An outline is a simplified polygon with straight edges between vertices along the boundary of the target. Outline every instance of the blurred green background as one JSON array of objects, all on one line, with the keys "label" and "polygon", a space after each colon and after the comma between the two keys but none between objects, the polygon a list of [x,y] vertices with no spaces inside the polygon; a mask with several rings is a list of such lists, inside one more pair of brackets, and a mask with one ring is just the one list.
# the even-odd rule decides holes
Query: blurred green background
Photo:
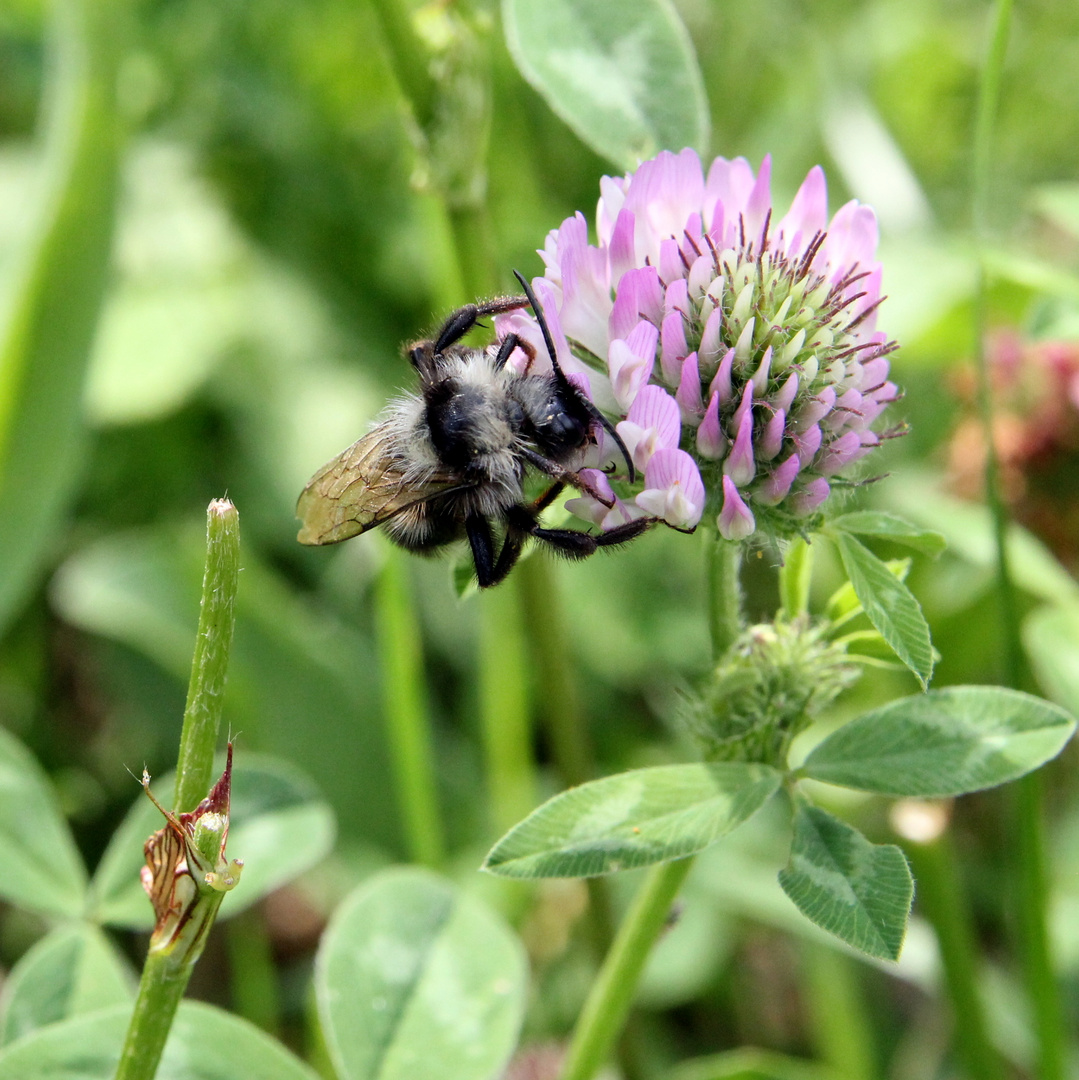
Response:
[{"label": "blurred green background", "polygon": [[[242,514],[243,569],[226,716],[240,748],[284,755],[312,776],[339,816],[338,856],[267,916],[293,1016],[303,1011],[303,973],[320,921],[350,882],[405,854],[383,726],[371,588],[388,550],[379,535],[323,551],[295,544],[294,499],[312,471],[361,434],[393,390],[410,383],[401,348],[468,296],[446,207],[424,184],[377,10],[364,0],[109,0],[118,57],[118,203],[108,262],[84,238],[107,222],[107,181],[93,187],[94,149],[87,150],[85,197],[54,238],[51,329],[94,332],[84,381],[77,341],[65,354],[71,409],[55,412],[0,381],[1,407],[37,409],[20,445],[49,474],[55,513],[36,515],[37,465],[0,502],[1,534],[31,557],[0,569],[0,722],[29,744],[51,774],[91,864],[138,791],[130,773],[173,765],[199,599],[205,504],[227,492]],[[994,680],[997,646],[984,522],[942,482],[954,430],[970,409],[960,374],[971,358],[970,133],[988,9],[972,0],[797,3],[684,0],[676,5],[693,38],[711,104],[711,155],[772,157],[775,204],[784,206],[812,164],[826,166],[832,211],[852,196],[876,206],[887,294],[879,324],[901,343],[893,374],[907,394],[894,411],[912,430],[876,456],[874,470],[895,474],[857,497],[912,514],[949,535],[954,550],[935,565],[917,559],[912,575],[942,656],[936,683]],[[641,1037],[657,1062],[750,1042],[800,1054],[813,1046],[822,949],[781,935],[797,923],[773,884],[783,858],[766,823],[703,859],[687,891],[685,923],[651,973]],[[1037,0],[1016,10],[1004,82],[991,190],[992,322],[1033,340],[1079,341],[1079,7],[1071,0]],[[708,668],[701,542],[657,529],[622,552],[553,571],[581,707],[602,773],[687,754],[675,721],[678,692]],[[601,175],[618,171],[580,143],[518,74],[500,37],[497,10],[471,9],[491,71],[486,213],[495,289],[510,290],[512,267],[534,276],[545,233],[578,209],[592,217]],[[420,622],[449,848],[467,880],[496,831],[486,809],[476,676],[478,598],[457,599],[448,561],[406,563]],[[35,0],[8,0],[0,10],[0,293],[8,321],[18,313],[18,284],[58,159],[43,152],[38,119],[51,82],[45,58],[49,11]],[[879,1042],[870,1055],[892,1077],[934,1076],[948,1038],[931,998],[932,941],[917,923],[898,975],[856,970]],[[562,1036],[580,1001],[592,963],[559,941],[578,901],[550,887],[524,918],[538,985],[527,1034],[536,1039]],[[1046,549],[1034,545],[1019,567],[1034,640],[1047,641],[1041,690],[1076,708],[1074,585]],[[1001,800],[986,795],[965,801],[956,819],[979,928],[991,953],[1008,916],[995,879]],[[1079,901],[1079,807],[1068,754],[1054,769],[1060,965],[1079,999],[1079,938],[1068,915]],[[776,554],[765,549],[746,570],[751,614],[774,609]],[[863,681],[843,713],[916,689],[911,677],[884,670]],[[0,962],[11,964],[38,932],[23,914],[0,906]],[[561,787],[544,731],[537,732],[538,782],[524,806]],[[998,1034],[1017,1061],[1030,1053],[1022,1018],[1004,1008]],[[884,804],[862,799],[844,809],[882,838],[888,835]],[[431,5],[418,18],[435,41],[451,5]],[[818,604],[840,580],[821,552]],[[541,722],[543,671],[533,671],[532,719]],[[1007,1000],[1007,966],[993,972]]]}]

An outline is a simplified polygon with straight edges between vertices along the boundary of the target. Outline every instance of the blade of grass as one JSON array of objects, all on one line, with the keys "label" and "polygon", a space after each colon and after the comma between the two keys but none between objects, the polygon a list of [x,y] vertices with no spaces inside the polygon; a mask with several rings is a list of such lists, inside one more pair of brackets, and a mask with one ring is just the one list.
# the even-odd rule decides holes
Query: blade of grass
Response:
[{"label": "blade of grass", "polygon": [[0,333],[0,631],[29,594],[54,544],[53,539],[78,481],[85,437],[81,413],[84,375],[105,288],[113,230],[119,158],[124,136],[123,124],[116,106],[116,73],[127,23],[128,0],[56,0],[48,46],[48,78],[44,108],[45,148],[35,226],[7,301]]},{"label": "blade of grass", "polygon": [[[975,308],[975,332],[978,399],[986,449],[985,491],[993,522],[997,561],[996,578],[1001,620],[1004,684],[1020,690],[1024,676],[1018,606],[1008,560],[1007,542],[1008,512],[1001,495],[998,458],[993,435],[993,406],[986,343],[988,327],[987,266],[988,217],[990,178],[994,157],[994,131],[1011,19],[1012,0],[997,0],[993,11],[990,44],[984,64],[978,102],[973,151],[972,216],[979,261]],[[1050,893],[1045,852],[1045,810],[1041,775],[1032,773],[1018,781],[1011,801],[1013,886],[1019,943],[1027,991],[1031,1000],[1039,1048],[1039,1076],[1044,1080],[1063,1080],[1067,1045],[1059,989],[1051,960],[1046,905]]]},{"label": "blade of grass", "polygon": [[998,1080],[1004,1076],[1003,1062],[989,1038],[985,1010],[979,988],[980,962],[965,886],[962,881],[956,853],[947,828],[947,804],[923,803],[912,800],[897,803],[892,812],[892,825],[900,836],[917,879],[917,904],[932,926],[939,944],[946,991],[951,1002],[957,1055],[970,1077]]},{"label": "blade of grass", "polygon": [[408,590],[403,558],[396,550],[389,550],[377,584],[375,602],[381,668],[383,705],[394,765],[400,813],[410,859],[434,868],[442,863],[444,852],[429,715],[426,702],[421,638]]},{"label": "blade of grass", "polygon": [[532,751],[525,636],[523,631],[520,600],[515,576],[480,595],[479,695],[481,728],[485,747],[491,823],[496,834],[500,835],[528,815],[535,806],[536,788]]}]

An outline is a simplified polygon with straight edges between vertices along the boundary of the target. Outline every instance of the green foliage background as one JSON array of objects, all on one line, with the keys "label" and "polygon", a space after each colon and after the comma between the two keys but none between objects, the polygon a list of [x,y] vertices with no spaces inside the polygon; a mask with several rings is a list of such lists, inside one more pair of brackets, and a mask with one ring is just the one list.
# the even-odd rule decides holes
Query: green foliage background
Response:
[{"label": "green foliage background", "polygon": [[[363,0],[147,0],[134,6],[120,64],[118,116],[128,129],[111,262],[79,416],[37,426],[41,447],[58,446],[72,495],[18,586],[18,603],[0,613],[0,722],[27,743],[50,772],[91,865],[137,792],[129,771],[165,772],[173,764],[197,609],[205,504],[226,491],[242,512],[244,559],[226,717],[245,750],[285,755],[316,780],[340,821],[338,853],[285,901],[286,920],[266,916],[280,964],[287,1024],[300,1025],[312,940],[288,936],[298,913],[324,920],[351,883],[404,854],[385,737],[370,597],[386,548],[376,535],[327,551],[295,544],[294,499],[313,470],[361,434],[391,392],[410,381],[400,348],[469,296],[444,203],[426,188],[375,9]],[[697,51],[711,110],[711,154],[773,157],[773,192],[782,206],[814,163],[826,166],[832,210],[852,196],[874,204],[881,220],[886,302],[880,324],[903,344],[893,366],[913,434],[890,444],[873,465],[896,476],[864,501],[910,513],[950,536],[952,553],[912,571],[941,653],[935,684],[995,680],[990,564],[979,545],[985,526],[934,492],[958,410],[953,372],[971,358],[970,139],[987,9],[971,0],[740,4],[716,0],[677,3]],[[1039,0],[1017,10],[1003,88],[993,179],[993,320],[1040,338],[1079,338],[1079,8],[1071,0]],[[770,883],[783,859],[765,822],[758,836],[723,848],[730,874],[704,860],[689,883],[686,933],[661,948],[644,991],[646,1062],[753,1042],[797,1053],[813,1048],[812,954],[775,934],[794,922]],[[603,773],[670,760],[678,688],[702,676],[709,658],[700,544],[659,529],[618,555],[554,568],[582,707]],[[473,16],[491,63],[486,242],[504,290],[514,268],[533,276],[545,233],[578,209],[592,216],[601,174],[618,171],[580,142],[517,73],[499,33],[497,12],[478,4]],[[408,562],[420,621],[448,845],[466,880],[497,831],[487,817],[477,725],[477,601],[456,599],[447,562]],[[0,9],[0,295],[12,295],[35,204],[51,179],[34,130],[44,91],[46,11],[36,0],[16,0]],[[1037,546],[1019,569],[1035,636],[1051,600],[1065,630],[1037,638],[1042,691],[1076,709],[1074,586],[1066,571]],[[977,918],[990,941],[1008,919],[998,886],[1000,801],[984,795],[964,802],[958,821]],[[916,939],[898,976],[858,969],[870,1001],[902,1004],[879,1012],[872,1061],[899,1061],[928,1010]],[[589,961],[530,938],[539,983],[526,1031],[534,1039],[563,1035],[588,981]],[[1079,939],[1066,915],[1079,901],[1065,871],[1079,863],[1079,802],[1065,766],[1057,770],[1058,959],[1071,987],[1079,986]],[[885,670],[862,683],[845,714],[917,689],[911,676]],[[0,961],[11,964],[40,931],[15,909],[0,909]],[[773,606],[775,556],[767,552],[748,569],[750,610]],[[880,840],[889,837],[882,802],[860,799],[843,808]],[[534,802],[563,785],[550,767],[549,737],[536,734],[540,768]],[[448,14],[434,5],[418,21],[436,42]],[[534,720],[543,721],[543,671],[532,671]],[[840,581],[840,568],[825,565],[818,604]],[[1021,1060],[1023,1031],[1000,1033]],[[90,220],[68,224],[71,252]],[[87,299],[65,294],[58,319]],[[1002,1000],[1012,972],[994,970]],[[763,1005],[788,990],[796,1004]]]}]

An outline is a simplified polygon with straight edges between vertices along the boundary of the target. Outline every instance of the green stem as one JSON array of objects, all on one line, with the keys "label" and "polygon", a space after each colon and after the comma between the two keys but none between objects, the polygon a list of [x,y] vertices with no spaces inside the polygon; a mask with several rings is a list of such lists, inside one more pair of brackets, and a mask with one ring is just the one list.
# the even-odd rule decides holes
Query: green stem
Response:
[{"label": "green stem", "polygon": [[709,624],[711,633],[713,658],[718,661],[737,638],[742,628],[741,601],[742,597],[739,576],[742,549],[740,544],[727,541],[717,534],[712,535],[705,531],[708,550],[707,576],[709,607]]},{"label": "green stem", "polygon": [[190,977],[192,965],[177,963],[176,958],[168,955],[151,953],[147,957],[142,974],[135,1006],[114,1080],[153,1080],[178,1006]]},{"label": "green stem", "polygon": [[918,904],[933,927],[938,941],[947,991],[952,1007],[957,1052],[968,1075],[977,1080],[997,1080],[1005,1075],[1001,1059],[989,1039],[982,999],[979,990],[977,947],[966,901],[966,894],[957,872],[958,861],[947,831],[926,843],[906,842],[905,847],[916,876]]},{"label": "green stem", "polygon": [[636,993],[640,976],[652,946],[667,922],[671,906],[694,860],[687,858],[661,864],[651,869],[619,928],[611,948],[591,989],[575,1028],[560,1080],[590,1080],[609,1057]]},{"label": "green stem", "polygon": [[543,675],[535,681],[538,711],[549,739],[552,755],[565,786],[577,786],[595,776],[594,757],[574,672],[558,580],[550,560],[540,557],[524,559],[515,572],[520,589],[529,647],[534,669]]},{"label": "green stem", "polygon": [[444,848],[438,804],[436,776],[428,712],[424,698],[424,679],[421,638],[410,601],[402,558],[395,550],[390,550],[378,581],[375,594],[377,631],[381,663],[383,704],[394,766],[400,813],[404,826],[409,854],[413,861],[434,867],[443,862]]},{"label": "green stem", "polygon": [[866,1010],[863,989],[859,986],[858,971],[853,960],[832,947],[808,940],[803,946],[803,966],[813,1034],[821,1057],[843,1080],[872,1080],[877,1075],[872,1030]]},{"label": "green stem", "polygon": [[176,813],[191,811],[206,795],[213,780],[213,767],[234,625],[234,606],[239,574],[239,522],[236,507],[227,498],[210,502],[207,512],[207,550],[203,581],[200,614],[180,743],[173,805]]},{"label": "green stem", "polygon": [[501,835],[534,809],[536,787],[533,769],[525,642],[516,577],[511,576],[506,582],[480,595],[479,689],[481,726],[485,749],[492,823],[496,834]]},{"label": "green stem", "polygon": [[809,596],[813,563],[813,548],[804,538],[797,538],[789,543],[785,549],[779,575],[779,587],[782,611],[787,618],[791,619],[808,612]]},{"label": "green stem", "polygon": [[485,206],[465,206],[446,204],[446,209],[454,241],[462,283],[467,297],[476,298],[487,296],[497,287],[498,276],[494,264],[490,221]]},{"label": "green stem", "polygon": [[401,0],[372,0],[372,6],[380,23],[384,40],[391,59],[391,64],[399,85],[417,123],[421,129],[426,129],[435,115],[436,87],[429,71],[430,58],[424,44],[416,33],[411,21],[409,6]]},{"label": "green stem", "polygon": [[[223,703],[223,692],[233,634],[234,608],[239,572],[239,526],[237,509],[227,500],[213,500],[207,510],[207,547],[200,615],[179,754],[174,805],[178,813],[193,809],[205,797],[210,787],[214,754]],[[147,956],[115,1080],[153,1080],[179,1003],[223,895],[219,893],[203,898],[198,920],[202,927],[196,948],[150,951]]]},{"label": "green stem", "polygon": [[[985,490],[992,518],[997,560],[996,580],[1002,627],[1004,683],[1016,689],[1022,685],[1024,668],[1017,596],[1010,569],[1007,543],[1008,513],[1000,490],[998,457],[993,432],[993,405],[986,347],[988,312],[986,261],[984,251],[988,230],[990,179],[994,158],[994,131],[1012,10],[1011,0],[996,0],[992,33],[980,88],[973,152],[972,217],[979,258],[977,287],[975,339],[979,405],[986,449]],[[1045,819],[1042,781],[1036,773],[1017,782],[1012,808],[1015,891],[1019,940],[1027,990],[1031,1000],[1039,1048],[1039,1075],[1042,1080],[1062,1080],[1065,1072],[1066,1040],[1059,989],[1053,968],[1047,926],[1046,903],[1050,893],[1045,854]]]},{"label": "green stem", "polygon": [[1044,793],[1041,772],[1034,772],[1018,780],[1010,792],[1017,919],[1026,988],[1030,997],[1039,1049],[1037,1074],[1040,1080],[1063,1080],[1066,1070],[1068,1038],[1064,1023],[1059,986],[1054,968],[1048,929],[1047,903],[1051,889],[1046,855]]}]

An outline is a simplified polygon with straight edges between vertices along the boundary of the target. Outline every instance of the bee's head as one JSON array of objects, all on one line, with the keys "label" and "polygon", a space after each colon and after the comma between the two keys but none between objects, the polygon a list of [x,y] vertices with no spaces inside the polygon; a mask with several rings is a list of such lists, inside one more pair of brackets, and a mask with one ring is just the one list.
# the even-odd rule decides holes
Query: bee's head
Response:
[{"label": "bee's head", "polygon": [[524,290],[542,333],[550,359],[559,394],[565,402],[575,401],[580,403],[589,417],[603,428],[614,440],[627,466],[629,481],[634,482],[636,478],[636,471],[631,457],[625,443],[612,424],[586,395],[568,379],[562,370],[557,358],[554,342],[541,307],[529,283],[518,270],[513,270],[514,274]]}]

